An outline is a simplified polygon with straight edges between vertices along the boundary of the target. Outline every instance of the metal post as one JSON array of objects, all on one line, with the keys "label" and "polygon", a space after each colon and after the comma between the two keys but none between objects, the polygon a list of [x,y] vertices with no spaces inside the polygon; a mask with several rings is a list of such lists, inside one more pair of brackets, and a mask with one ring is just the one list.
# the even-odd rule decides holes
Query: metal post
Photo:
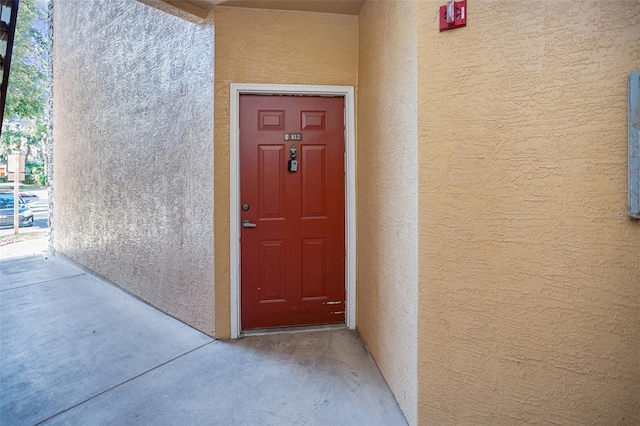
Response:
[{"label": "metal post", "polygon": [[14,234],[18,234],[19,230],[19,187],[21,179],[22,173],[24,173],[24,157],[19,153],[10,155],[8,163],[9,181],[11,178],[11,173],[13,173],[14,189]]},{"label": "metal post", "polygon": [[[18,171],[14,173],[14,234],[18,234],[19,230],[19,179],[20,173],[19,175],[19,168]],[[19,156],[15,164],[19,164]]]},{"label": "metal post", "polygon": [[[0,1],[0,12],[2,15],[3,24],[9,23],[6,34],[6,42],[0,50],[0,56],[2,56],[3,64],[2,69],[0,72],[0,136],[2,133],[2,127],[5,109],[6,99],[13,48],[17,17],[19,4],[19,0],[12,0],[8,1]],[[10,18],[7,20],[3,9],[10,6]]]}]

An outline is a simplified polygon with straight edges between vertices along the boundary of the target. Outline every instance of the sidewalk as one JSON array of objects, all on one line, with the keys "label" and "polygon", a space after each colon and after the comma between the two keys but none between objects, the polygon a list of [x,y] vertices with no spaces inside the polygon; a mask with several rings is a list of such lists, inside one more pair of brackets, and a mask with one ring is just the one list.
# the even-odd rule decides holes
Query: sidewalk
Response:
[{"label": "sidewalk", "polygon": [[371,357],[356,332],[343,330],[249,337],[232,341],[216,341],[136,299],[112,285],[73,265],[46,253],[47,241],[46,237],[0,247],[0,417],[0,424],[15,425],[49,424],[168,425],[387,425],[406,424],[403,416]]},{"label": "sidewalk", "polygon": [[21,228],[19,234],[5,234],[0,230],[0,259],[28,255],[43,254],[47,252],[48,234],[46,230],[27,228],[27,232]]}]

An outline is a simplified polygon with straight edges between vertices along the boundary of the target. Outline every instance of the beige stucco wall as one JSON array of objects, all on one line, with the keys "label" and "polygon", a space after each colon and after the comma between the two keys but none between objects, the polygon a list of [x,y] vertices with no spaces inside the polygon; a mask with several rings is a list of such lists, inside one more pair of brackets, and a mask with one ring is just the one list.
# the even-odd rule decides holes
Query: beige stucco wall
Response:
[{"label": "beige stucco wall", "polygon": [[640,3],[636,1],[474,1],[468,8],[468,27],[439,34],[434,16],[443,0],[418,1],[418,95],[420,189],[419,420],[421,424],[640,424],[640,222],[626,218],[627,164],[626,118],[628,73],[640,68]]},{"label": "beige stucco wall", "polygon": [[358,160],[357,186],[358,190],[358,296],[358,328],[409,422],[415,425],[417,413],[417,345],[418,214],[417,77],[416,5],[413,0],[392,2],[367,2],[359,15]]},{"label": "beige stucco wall", "polygon": [[215,8],[214,17],[216,38],[215,45],[215,180],[215,229],[216,337],[223,338],[230,336],[229,211],[229,93],[230,83],[356,85],[357,79],[357,17],[344,15],[229,8]]},{"label": "beige stucco wall", "polygon": [[54,198],[54,250],[75,260],[179,319],[209,334],[214,332],[213,291],[213,26],[193,24],[132,0],[87,1],[83,0],[57,0],[54,4]]}]

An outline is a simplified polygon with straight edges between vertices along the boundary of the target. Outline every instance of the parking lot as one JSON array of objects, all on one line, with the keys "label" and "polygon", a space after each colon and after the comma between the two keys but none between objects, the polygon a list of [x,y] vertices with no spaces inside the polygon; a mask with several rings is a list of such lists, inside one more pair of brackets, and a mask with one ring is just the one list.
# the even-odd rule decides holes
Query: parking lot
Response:
[{"label": "parking lot", "polygon": [[[20,233],[37,232],[41,232],[47,230],[49,225],[48,220],[49,215],[48,210],[49,206],[47,189],[27,190],[22,190],[20,191],[29,208],[33,211],[34,217],[33,227],[20,227]],[[0,236],[10,235],[14,233],[13,228],[0,229]],[[0,190],[4,192],[12,191],[12,187],[3,186]]]}]

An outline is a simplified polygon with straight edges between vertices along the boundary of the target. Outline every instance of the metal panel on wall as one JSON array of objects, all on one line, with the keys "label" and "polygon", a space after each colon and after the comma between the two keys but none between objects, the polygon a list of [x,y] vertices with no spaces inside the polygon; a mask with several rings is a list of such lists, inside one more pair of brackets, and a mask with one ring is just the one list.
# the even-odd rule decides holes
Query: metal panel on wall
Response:
[{"label": "metal panel on wall", "polygon": [[628,194],[629,204],[629,209],[628,213],[630,217],[640,219],[640,109],[639,105],[640,101],[640,70],[630,74],[629,79],[629,100],[628,123],[629,160],[629,180],[628,178],[629,186]]}]

